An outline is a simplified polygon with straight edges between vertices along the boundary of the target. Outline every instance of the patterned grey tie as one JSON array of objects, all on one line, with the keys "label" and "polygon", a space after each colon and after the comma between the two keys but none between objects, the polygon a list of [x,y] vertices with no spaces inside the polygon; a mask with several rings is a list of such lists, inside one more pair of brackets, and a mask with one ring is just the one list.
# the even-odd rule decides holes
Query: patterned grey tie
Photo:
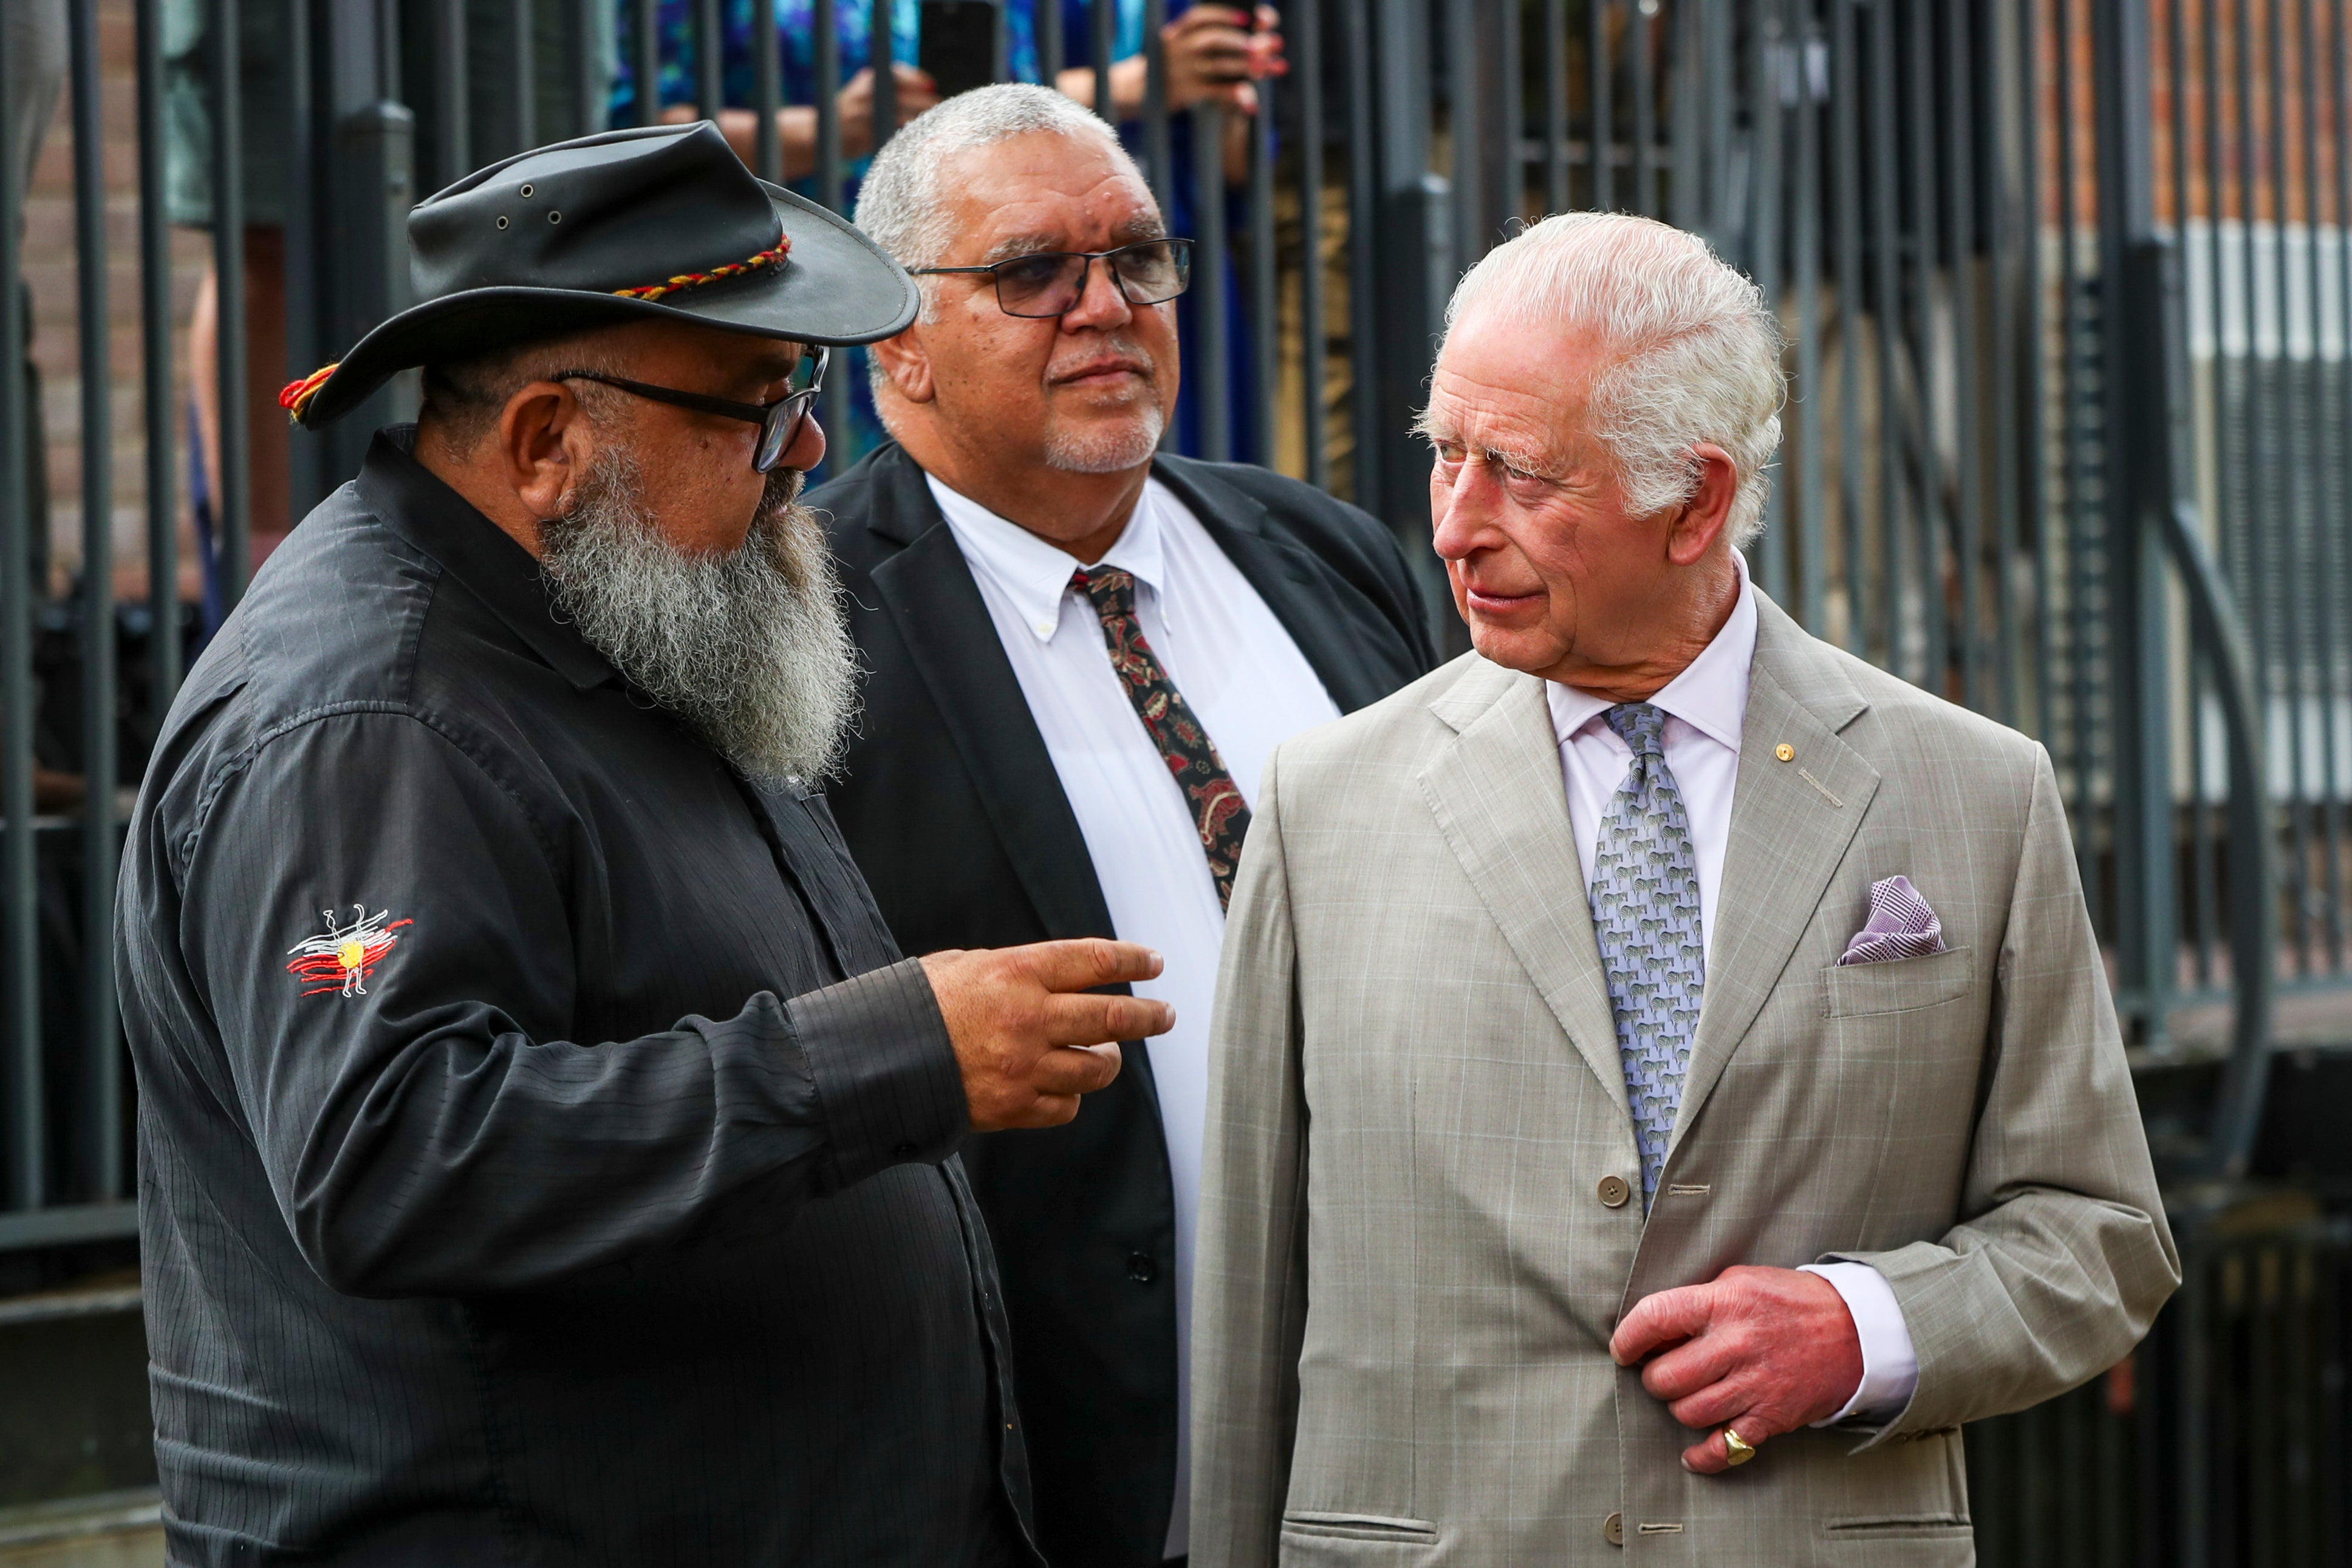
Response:
[{"label": "patterned grey tie", "polygon": [[1643,1171],[1645,1212],[1656,1188],[1677,1111],[1704,990],[1704,948],[1698,880],[1685,806],[1662,748],[1664,712],[1647,702],[1612,706],[1601,716],[1633,753],[1629,769],[1599,829],[1589,898],[1612,1011]]}]

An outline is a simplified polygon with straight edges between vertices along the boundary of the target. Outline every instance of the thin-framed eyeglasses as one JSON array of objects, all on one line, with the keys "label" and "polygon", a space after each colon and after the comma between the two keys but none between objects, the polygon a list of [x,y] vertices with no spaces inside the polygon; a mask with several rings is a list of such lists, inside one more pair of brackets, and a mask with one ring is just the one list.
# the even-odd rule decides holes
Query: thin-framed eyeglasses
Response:
[{"label": "thin-framed eyeglasses", "polygon": [[548,378],[556,381],[581,379],[610,386],[639,397],[698,412],[741,421],[761,426],[752,467],[760,475],[772,471],[796,442],[803,425],[822,392],[829,360],[829,349],[816,345],[802,361],[809,367],[809,381],[771,403],[754,404],[649,384],[591,371],[571,370]]},{"label": "thin-framed eyeglasses", "polygon": [[911,275],[991,274],[1001,310],[1009,315],[1027,319],[1056,319],[1077,308],[1089,284],[1092,264],[1099,260],[1129,306],[1157,305],[1174,299],[1189,287],[1192,241],[1187,238],[1167,238],[1140,242],[1099,253],[1031,253],[987,265],[909,268]]}]

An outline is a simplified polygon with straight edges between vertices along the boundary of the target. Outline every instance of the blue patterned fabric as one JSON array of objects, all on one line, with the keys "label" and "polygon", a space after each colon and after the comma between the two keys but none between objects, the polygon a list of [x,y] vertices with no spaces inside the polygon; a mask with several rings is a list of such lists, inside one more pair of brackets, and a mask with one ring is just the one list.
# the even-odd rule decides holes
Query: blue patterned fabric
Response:
[{"label": "blue patterned fabric", "polygon": [[1611,706],[1601,716],[1634,754],[1627,773],[1600,828],[1588,894],[1614,1020],[1639,1152],[1645,1211],[1656,1188],[1677,1111],[1703,997],[1705,967],[1699,883],[1686,810],[1663,750],[1664,711],[1646,702]]}]

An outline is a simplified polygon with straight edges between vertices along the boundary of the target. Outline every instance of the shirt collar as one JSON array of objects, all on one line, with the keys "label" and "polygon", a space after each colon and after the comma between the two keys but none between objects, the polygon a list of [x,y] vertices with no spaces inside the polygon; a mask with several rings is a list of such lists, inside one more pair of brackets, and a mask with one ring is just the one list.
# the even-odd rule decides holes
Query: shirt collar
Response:
[{"label": "shirt collar", "polygon": [[[997,584],[1032,633],[1042,642],[1050,641],[1059,622],[1061,601],[1078,565],[1069,552],[989,510],[927,473],[926,480],[966,560]],[[1125,529],[1097,564],[1123,569],[1157,593],[1164,590],[1165,562],[1158,510],[1159,481],[1149,479]]]},{"label": "shirt collar", "polygon": [[[1731,616],[1699,655],[1648,701],[1736,753],[1741,748],[1745,709],[1757,637],[1758,616],[1745,558],[1736,549],[1731,553],[1741,585]],[[1547,695],[1558,741],[1563,743],[1615,703],[1609,697],[1558,682],[1547,682]]]},{"label": "shirt collar", "polygon": [[558,614],[539,562],[515,539],[414,458],[415,425],[396,425],[377,431],[356,484],[373,514],[470,591],[547,664],[581,690],[617,678],[612,664]]}]

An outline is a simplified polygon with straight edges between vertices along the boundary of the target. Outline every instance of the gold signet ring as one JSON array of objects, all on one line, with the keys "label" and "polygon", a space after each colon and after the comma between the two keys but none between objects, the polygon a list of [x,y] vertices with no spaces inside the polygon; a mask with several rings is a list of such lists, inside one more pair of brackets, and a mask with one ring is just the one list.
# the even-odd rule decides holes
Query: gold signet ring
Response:
[{"label": "gold signet ring", "polygon": [[1730,1467],[1736,1467],[1747,1463],[1757,1456],[1758,1448],[1745,1440],[1731,1427],[1727,1426],[1722,1431]]}]

